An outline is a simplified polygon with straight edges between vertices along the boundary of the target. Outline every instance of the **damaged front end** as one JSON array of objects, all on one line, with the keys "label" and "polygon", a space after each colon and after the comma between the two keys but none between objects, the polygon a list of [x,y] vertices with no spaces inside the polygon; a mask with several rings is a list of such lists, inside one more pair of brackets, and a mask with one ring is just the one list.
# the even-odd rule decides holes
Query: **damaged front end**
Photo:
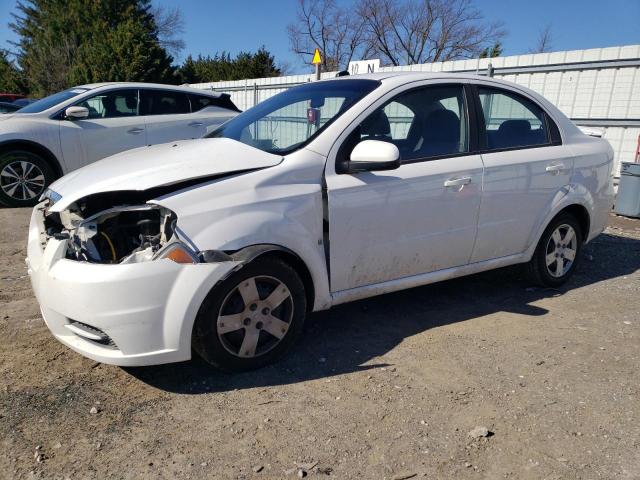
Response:
[{"label": "damaged front end", "polygon": [[176,225],[177,219],[175,213],[164,207],[155,204],[141,203],[142,198],[136,194],[128,196],[120,191],[116,202],[112,195],[99,195],[79,200],[60,212],[48,212],[48,205],[54,200],[49,198],[40,205],[43,213],[44,231],[43,245],[52,237],[61,240],[67,240],[66,258],[85,262],[107,264],[122,264],[146,262],[160,258],[168,258],[179,263],[198,263],[198,256],[179,236]]}]

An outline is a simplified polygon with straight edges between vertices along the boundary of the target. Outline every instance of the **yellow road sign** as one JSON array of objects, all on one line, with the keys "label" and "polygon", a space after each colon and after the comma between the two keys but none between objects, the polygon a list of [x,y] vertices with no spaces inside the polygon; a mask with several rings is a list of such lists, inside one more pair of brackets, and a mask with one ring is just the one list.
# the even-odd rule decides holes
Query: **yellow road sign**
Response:
[{"label": "yellow road sign", "polygon": [[318,48],[316,48],[313,55],[312,64],[316,65],[321,63],[322,61],[320,51]]}]

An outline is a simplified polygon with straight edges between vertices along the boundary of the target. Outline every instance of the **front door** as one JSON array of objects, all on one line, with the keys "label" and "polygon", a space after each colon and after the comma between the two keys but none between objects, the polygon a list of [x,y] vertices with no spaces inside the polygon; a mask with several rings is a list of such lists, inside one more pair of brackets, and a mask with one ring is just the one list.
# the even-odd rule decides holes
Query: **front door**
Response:
[{"label": "front door", "polygon": [[111,91],[102,92],[77,104],[90,110],[88,118],[80,120],[60,120],[60,136],[63,155],[68,169],[72,170],[117,153],[135,148],[142,147],[146,144],[146,133],[144,121],[138,114],[138,89],[123,89]]},{"label": "front door", "polygon": [[399,94],[369,115],[349,136],[337,154],[336,165],[348,160],[350,152],[359,141],[367,139],[393,142],[400,150],[402,165],[396,170],[378,172],[346,173],[326,172],[329,219],[331,291],[335,292],[467,264],[471,256],[476,234],[476,225],[482,186],[483,165],[480,155],[469,153],[469,125],[465,92],[462,86],[449,84],[414,88]]}]

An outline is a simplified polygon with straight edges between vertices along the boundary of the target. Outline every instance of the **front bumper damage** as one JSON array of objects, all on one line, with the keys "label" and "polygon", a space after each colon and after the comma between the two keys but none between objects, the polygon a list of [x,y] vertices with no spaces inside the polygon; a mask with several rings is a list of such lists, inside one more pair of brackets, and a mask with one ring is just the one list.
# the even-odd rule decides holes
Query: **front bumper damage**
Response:
[{"label": "front bumper damage", "polygon": [[158,259],[136,263],[107,264],[86,262],[68,258],[69,239],[49,237],[44,233],[44,210],[41,205],[33,210],[29,232],[27,266],[33,288],[47,326],[59,341],[83,355],[100,362],[124,366],[140,366],[189,360],[191,356],[191,333],[196,316],[202,302],[209,291],[239,265],[238,261],[184,264],[165,259]]}]

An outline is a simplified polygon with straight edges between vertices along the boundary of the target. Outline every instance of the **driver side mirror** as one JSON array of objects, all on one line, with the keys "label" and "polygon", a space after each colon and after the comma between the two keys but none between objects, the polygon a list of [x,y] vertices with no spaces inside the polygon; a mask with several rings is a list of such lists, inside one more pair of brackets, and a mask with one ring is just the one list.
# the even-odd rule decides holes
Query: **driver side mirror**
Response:
[{"label": "driver side mirror", "polygon": [[347,168],[349,172],[373,171],[392,170],[397,169],[400,165],[400,154],[397,146],[392,143],[378,140],[363,140],[355,146],[351,153]]},{"label": "driver side mirror", "polygon": [[75,106],[70,106],[65,111],[65,118],[69,120],[79,120],[88,118],[89,114],[89,110],[85,107]]}]

